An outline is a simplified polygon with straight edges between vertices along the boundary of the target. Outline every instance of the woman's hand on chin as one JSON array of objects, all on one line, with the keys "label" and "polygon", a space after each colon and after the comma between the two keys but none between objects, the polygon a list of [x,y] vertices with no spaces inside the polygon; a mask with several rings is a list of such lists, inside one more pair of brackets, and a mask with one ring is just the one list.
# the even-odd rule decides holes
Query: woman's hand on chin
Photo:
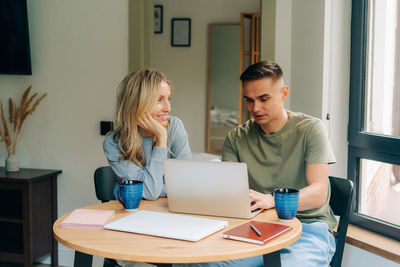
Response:
[{"label": "woman's hand on chin", "polygon": [[138,124],[142,129],[144,132],[148,133],[149,136],[155,136],[156,140],[155,146],[156,145],[157,146],[166,148],[167,146],[167,129],[164,127],[158,122],[149,114],[144,117],[140,119],[138,119]]}]

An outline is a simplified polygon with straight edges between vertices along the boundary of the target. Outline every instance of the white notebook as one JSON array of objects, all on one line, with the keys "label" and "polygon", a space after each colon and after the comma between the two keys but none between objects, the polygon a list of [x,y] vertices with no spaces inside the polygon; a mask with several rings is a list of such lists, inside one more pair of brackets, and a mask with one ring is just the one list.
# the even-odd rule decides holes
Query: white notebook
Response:
[{"label": "white notebook", "polygon": [[104,227],[105,229],[121,231],[162,237],[192,241],[197,241],[228,226],[228,222],[227,221],[196,217],[192,216],[172,214],[170,213],[141,210],[126,216],[122,218],[107,224]]}]

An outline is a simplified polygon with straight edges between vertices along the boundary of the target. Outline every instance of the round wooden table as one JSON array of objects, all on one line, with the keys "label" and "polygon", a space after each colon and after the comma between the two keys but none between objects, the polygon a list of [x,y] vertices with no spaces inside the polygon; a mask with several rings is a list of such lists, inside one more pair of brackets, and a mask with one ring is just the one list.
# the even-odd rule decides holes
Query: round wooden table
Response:
[{"label": "round wooden table", "polygon": [[[236,259],[266,254],[277,251],[295,242],[300,236],[303,229],[299,220],[295,219],[290,222],[280,222],[277,218],[275,210],[267,210],[262,212],[251,220],[279,223],[292,226],[293,229],[262,245],[224,239],[222,235],[223,232],[248,221],[244,219],[191,215],[201,217],[225,220],[229,222],[229,227],[219,231],[197,242],[193,242],[143,235],[109,230],[101,229],[67,228],[61,228],[60,224],[68,214],[65,214],[56,221],[53,226],[54,235],[57,241],[70,248],[82,253],[115,259],[143,262],[162,263],[186,263],[209,262]],[[106,202],[86,207],[84,208],[95,209],[116,210],[110,221],[118,219],[131,213],[124,211],[121,204],[116,201]],[[168,212],[168,206],[166,197],[153,201],[147,201],[143,200],[140,205],[140,210],[148,210],[164,212]]]}]

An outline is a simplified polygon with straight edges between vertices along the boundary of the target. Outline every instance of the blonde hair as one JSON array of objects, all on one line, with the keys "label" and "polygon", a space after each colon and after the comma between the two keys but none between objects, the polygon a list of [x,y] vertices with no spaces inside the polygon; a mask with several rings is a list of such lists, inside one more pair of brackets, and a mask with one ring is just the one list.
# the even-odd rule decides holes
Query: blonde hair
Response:
[{"label": "blonde hair", "polygon": [[127,160],[131,160],[141,168],[145,162],[145,154],[142,145],[142,137],[139,131],[139,126],[137,123],[137,119],[149,114],[152,110],[159,96],[159,87],[162,81],[167,82],[170,86],[170,82],[166,79],[165,75],[158,71],[146,68],[141,68],[127,75],[118,86],[114,130],[116,133],[113,140],[118,143],[121,153],[119,160],[125,159]]}]

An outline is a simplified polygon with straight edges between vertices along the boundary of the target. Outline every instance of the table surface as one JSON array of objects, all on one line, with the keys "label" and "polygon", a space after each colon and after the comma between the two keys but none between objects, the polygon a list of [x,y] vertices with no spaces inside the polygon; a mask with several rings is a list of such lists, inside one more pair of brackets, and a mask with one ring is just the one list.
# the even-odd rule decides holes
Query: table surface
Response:
[{"label": "table surface", "polygon": [[[187,263],[206,262],[228,260],[242,258],[270,253],[281,249],[295,242],[300,236],[303,229],[299,220],[295,219],[290,222],[280,222],[277,217],[275,209],[263,211],[251,220],[279,223],[292,226],[293,229],[262,245],[224,239],[222,233],[243,223],[250,220],[232,218],[195,215],[189,214],[193,216],[225,220],[229,222],[229,226],[199,241],[194,242],[137,234],[107,230],[103,229],[65,228],[60,227],[60,224],[68,214],[63,215],[53,224],[53,229],[56,240],[66,246],[82,253],[121,260],[160,263]],[[125,211],[120,203],[116,201],[111,201],[106,203],[102,203],[85,207],[95,209],[116,210],[110,221],[118,219],[131,213]],[[158,200],[152,201],[143,200],[140,205],[140,210],[148,210],[164,212],[168,212],[168,204],[166,198],[159,198]]]}]

